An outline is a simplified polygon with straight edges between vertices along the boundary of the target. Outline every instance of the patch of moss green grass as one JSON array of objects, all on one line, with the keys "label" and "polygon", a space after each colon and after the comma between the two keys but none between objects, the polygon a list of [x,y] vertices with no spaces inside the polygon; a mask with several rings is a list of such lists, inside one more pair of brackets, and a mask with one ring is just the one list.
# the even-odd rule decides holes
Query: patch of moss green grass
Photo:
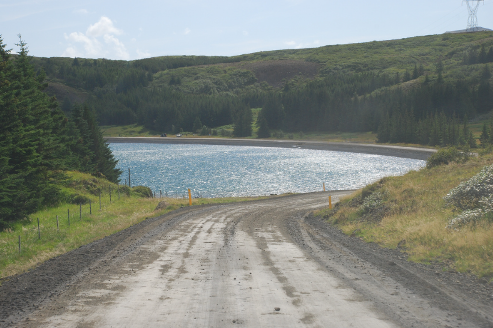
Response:
[{"label": "patch of moss green grass", "polygon": [[[328,223],[337,225],[345,234],[355,234],[367,242],[374,242],[386,248],[395,248],[399,245],[409,256],[409,260],[424,263],[438,262],[443,264],[444,269],[452,268],[460,272],[469,272],[493,281],[493,222],[484,221],[463,227],[459,230],[446,229],[449,220],[459,213],[452,208],[446,207],[443,198],[453,188],[477,174],[484,166],[493,164],[493,154],[488,154],[472,158],[464,163],[454,163],[410,172],[403,176],[385,178],[345,198],[331,210],[327,209],[315,212],[327,219]],[[370,195],[376,196],[371,200]]]},{"label": "patch of moss green grass", "polygon": [[104,137],[158,137],[161,133],[157,131],[153,131],[148,129],[141,125],[135,124],[119,126],[101,126],[100,128],[102,132]]},{"label": "patch of moss green grass", "polygon": [[[91,201],[92,214],[90,214],[90,206],[88,202],[80,207],[79,205],[65,202],[56,207],[44,209],[17,223],[11,228],[0,232],[0,281],[7,277],[24,272],[47,260],[89,243],[127,228],[140,222],[147,218],[159,216],[184,206],[189,206],[188,199],[162,198],[143,198],[136,188],[130,188],[113,184],[104,179],[96,178],[90,175],[77,172],[67,172],[67,179],[61,188],[62,194],[70,201],[82,199]],[[251,198],[246,197],[238,198],[215,198],[211,199],[203,198],[193,199],[193,205],[237,202],[258,199],[265,197]],[[167,207],[158,211],[154,210],[160,201],[166,201]],[[99,190],[102,190],[101,211],[99,207]],[[18,241],[21,236],[21,251],[19,254]],[[110,204],[109,190],[110,186],[112,190],[112,199]],[[40,240],[38,233],[38,217],[40,224]],[[69,221],[68,210],[70,211],[70,226]],[[59,226],[57,230],[57,215]]]}]

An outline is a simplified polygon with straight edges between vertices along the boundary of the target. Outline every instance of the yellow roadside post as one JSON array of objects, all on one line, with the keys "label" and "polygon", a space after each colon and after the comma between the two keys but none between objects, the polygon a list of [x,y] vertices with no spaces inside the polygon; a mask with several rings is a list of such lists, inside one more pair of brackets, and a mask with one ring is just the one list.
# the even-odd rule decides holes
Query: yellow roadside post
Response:
[{"label": "yellow roadside post", "polygon": [[325,187],[325,183],[323,183],[323,191],[325,192],[326,191]]},{"label": "yellow roadside post", "polygon": [[192,190],[188,189],[189,201],[189,205],[192,206],[192,204],[191,191]]},{"label": "yellow roadside post", "polygon": [[332,204],[331,195],[329,195],[329,209],[332,209]]}]

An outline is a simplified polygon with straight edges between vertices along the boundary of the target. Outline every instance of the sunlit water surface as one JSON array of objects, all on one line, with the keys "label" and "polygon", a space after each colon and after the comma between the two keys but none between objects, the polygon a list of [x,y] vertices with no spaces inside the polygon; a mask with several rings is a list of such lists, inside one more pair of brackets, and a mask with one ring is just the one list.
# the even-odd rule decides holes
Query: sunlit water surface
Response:
[{"label": "sunlit water surface", "polygon": [[321,191],[325,182],[326,190],[343,190],[360,188],[385,176],[401,175],[411,170],[417,170],[425,165],[425,161],[385,156],[342,152],[299,149],[200,145],[136,144],[115,143],[110,145],[114,155],[119,160],[118,167],[124,171],[121,177],[122,183],[128,178],[128,171],[130,167],[132,185],[146,185],[159,195],[160,189],[164,195],[175,197],[185,196],[188,188],[192,189],[193,197],[253,196],[286,193],[290,192],[299,193]]}]

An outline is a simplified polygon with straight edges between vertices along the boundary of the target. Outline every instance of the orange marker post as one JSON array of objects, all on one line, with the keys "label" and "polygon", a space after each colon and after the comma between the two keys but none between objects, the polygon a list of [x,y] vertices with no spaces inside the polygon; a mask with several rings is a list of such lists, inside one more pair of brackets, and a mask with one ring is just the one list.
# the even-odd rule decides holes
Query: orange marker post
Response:
[{"label": "orange marker post", "polygon": [[325,187],[325,183],[323,183],[323,191],[325,192],[326,191]]},{"label": "orange marker post", "polygon": [[332,204],[331,195],[329,195],[329,209],[332,209]]},{"label": "orange marker post", "polygon": [[191,191],[192,190],[188,189],[189,201],[189,205],[192,206],[192,204]]}]

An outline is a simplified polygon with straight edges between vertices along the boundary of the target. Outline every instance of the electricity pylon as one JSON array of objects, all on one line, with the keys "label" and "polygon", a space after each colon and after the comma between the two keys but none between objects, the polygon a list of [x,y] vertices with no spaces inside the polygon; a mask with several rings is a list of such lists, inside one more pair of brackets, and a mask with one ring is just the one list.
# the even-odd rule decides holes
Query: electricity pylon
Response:
[{"label": "electricity pylon", "polygon": [[478,23],[477,14],[479,6],[480,3],[485,1],[483,0],[464,0],[467,4],[467,5],[469,13],[467,29],[469,31],[473,31],[477,29],[478,27]]}]

